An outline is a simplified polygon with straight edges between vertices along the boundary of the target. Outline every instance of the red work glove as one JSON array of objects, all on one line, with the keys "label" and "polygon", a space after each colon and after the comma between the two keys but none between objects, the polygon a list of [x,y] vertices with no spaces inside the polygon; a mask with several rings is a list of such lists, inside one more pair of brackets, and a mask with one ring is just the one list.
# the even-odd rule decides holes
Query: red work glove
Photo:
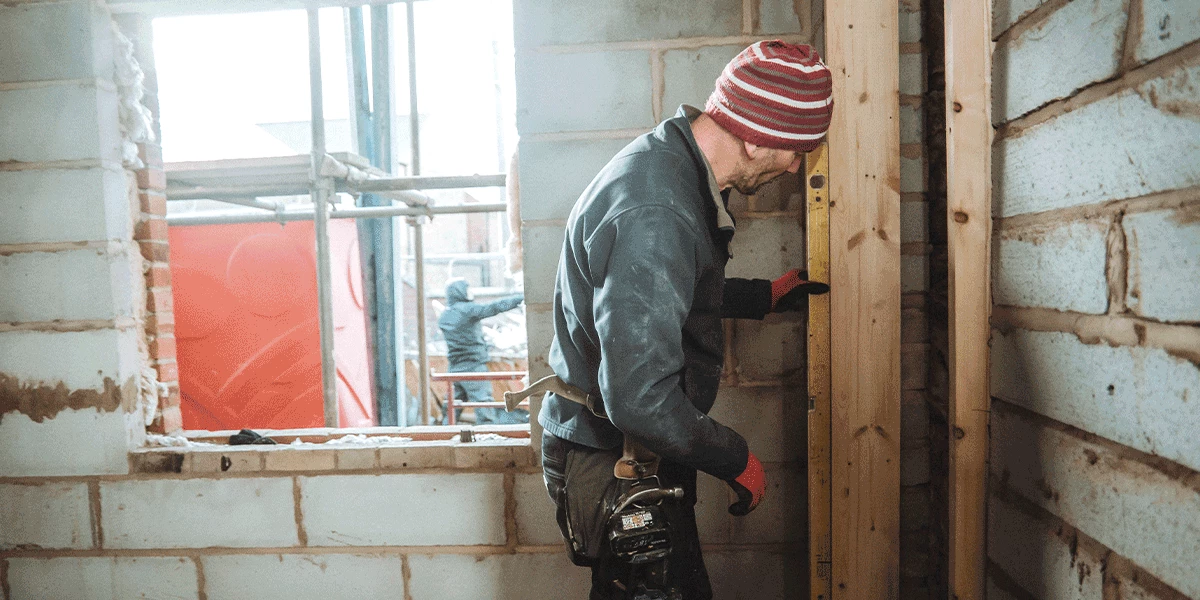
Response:
[{"label": "red work glove", "polygon": [[772,282],[772,312],[782,312],[802,310],[806,305],[807,295],[818,295],[827,293],[830,287],[826,284],[807,280],[808,272],[797,269],[793,269]]},{"label": "red work glove", "polygon": [[743,472],[735,479],[727,482],[730,487],[734,490],[739,500],[729,507],[729,513],[735,516],[745,516],[755,508],[763,499],[765,492],[765,475],[761,463],[753,454],[749,452],[746,466]]}]

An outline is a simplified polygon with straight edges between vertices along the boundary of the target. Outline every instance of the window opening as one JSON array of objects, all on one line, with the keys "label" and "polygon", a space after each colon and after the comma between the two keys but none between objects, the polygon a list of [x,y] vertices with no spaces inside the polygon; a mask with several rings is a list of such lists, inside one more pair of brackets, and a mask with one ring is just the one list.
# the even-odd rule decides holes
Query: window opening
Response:
[{"label": "window opening", "polygon": [[[503,250],[510,234],[505,212],[505,171],[516,144],[511,2],[448,0],[434,3],[156,19],[154,25],[164,157],[168,179],[168,216],[185,430],[290,429],[339,425],[343,427],[413,426],[512,420],[486,403],[479,410],[462,400],[499,401],[503,390],[519,388],[527,365],[523,308],[483,304],[520,295],[520,277],[508,271]],[[465,327],[438,327],[462,302],[445,285],[460,279],[474,303]],[[380,395],[380,365],[393,368],[392,389]],[[394,317],[380,320],[380,294],[393,297]],[[394,341],[377,348],[382,321],[394,327]],[[319,61],[310,61],[310,24],[316,24]],[[464,363],[460,328],[478,352]],[[494,427],[507,435],[528,436],[526,425]],[[310,76],[321,78],[320,95],[310,95]],[[447,385],[458,390],[459,402],[447,402]],[[335,355],[335,369],[324,369],[323,355]],[[391,229],[381,247],[376,224]],[[372,271],[390,251],[390,267]],[[329,197],[328,211],[316,210],[322,196]],[[331,320],[331,327],[319,327],[317,316]]]}]

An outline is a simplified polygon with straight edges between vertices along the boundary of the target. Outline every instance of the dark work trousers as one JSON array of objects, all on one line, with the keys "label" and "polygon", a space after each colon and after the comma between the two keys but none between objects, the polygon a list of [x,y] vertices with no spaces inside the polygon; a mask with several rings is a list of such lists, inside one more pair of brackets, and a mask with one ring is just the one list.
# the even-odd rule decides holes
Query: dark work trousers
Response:
[{"label": "dark work trousers", "polygon": [[[664,503],[672,535],[672,553],[668,560],[668,574],[672,584],[682,591],[684,600],[711,600],[712,593],[701,550],[695,516],[697,470],[663,460],[657,472],[665,487],[681,486],[686,495],[681,501],[669,501]],[[600,450],[567,441],[543,431],[542,448],[542,461],[547,492],[557,505],[560,529],[566,539],[562,490],[597,486],[597,482],[572,482],[567,466],[572,453],[600,453],[612,456],[612,461],[604,463],[612,466],[620,455],[620,450]],[[626,597],[612,582],[616,580],[626,582],[629,566],[608,552],[607,544],[602,544],[598,564],[592,567],[592,587],[589,600],[622,600]],[[606,471],[593,469],[589,472],[592,477],[612,477],[611,468]],[[577,530],[582,526],[572,521],[572,527]]]}]

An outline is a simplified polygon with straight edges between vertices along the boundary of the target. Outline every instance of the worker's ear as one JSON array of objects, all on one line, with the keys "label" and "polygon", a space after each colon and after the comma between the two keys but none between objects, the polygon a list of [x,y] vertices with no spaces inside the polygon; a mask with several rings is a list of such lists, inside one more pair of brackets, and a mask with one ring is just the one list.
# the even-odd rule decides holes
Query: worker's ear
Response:
[{"label": "worker's ear", "polygon": [[752,160],[757,160],[762,152],[766,149],[747,141],[743,141],[745,151],[747,156]]}]

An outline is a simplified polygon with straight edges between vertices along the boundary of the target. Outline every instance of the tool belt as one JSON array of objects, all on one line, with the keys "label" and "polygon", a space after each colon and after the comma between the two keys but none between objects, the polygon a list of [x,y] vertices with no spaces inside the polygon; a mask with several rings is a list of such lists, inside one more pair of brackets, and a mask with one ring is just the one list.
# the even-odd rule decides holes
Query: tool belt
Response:
[{"label": "tool belt", "polygon": [[[597,399],[580,389],[565,382],[555,374],[541,379],[524,389],[516,392],[504,392],[504,400],[507,412],[514,410],[521,401],[535,394],[551,392],[564,399],[583,405],[597,417],[608,420],[602,404]],[[635,481],[652,477],[656,474],[660,461],[658,456],[626,435],[623,442],[623,454],[613,468],[614,476],[619,479]]]},{"label": "tool belt", "polygon": [[[611,554],[632,565],[644,565],[665,559],[671,552],[670,533],[665,512],[660,505],[662,500],[682,499],[685,493],[681,487],[665,488],[656,474],[661,461],[658,456],[631,438],[625,435],[621,455],[612,466],[613,481],[601,472],[614,455],[606,452],[571,454],[567,461],[565,476],[568,482],[574,480],[573,493],[563,490],[555,502],[560,506],[559,525],[567,541],[569,558],[579,566],[595,566],[603,547],[607,546]],[[524,390],[504,393],[506,408],[511,411],[524,399],[534,394],[551,392],[567,400],[583,405],[597,417],[608,419],[601,404],[591,395],[551,375],[536,382]]]}]

